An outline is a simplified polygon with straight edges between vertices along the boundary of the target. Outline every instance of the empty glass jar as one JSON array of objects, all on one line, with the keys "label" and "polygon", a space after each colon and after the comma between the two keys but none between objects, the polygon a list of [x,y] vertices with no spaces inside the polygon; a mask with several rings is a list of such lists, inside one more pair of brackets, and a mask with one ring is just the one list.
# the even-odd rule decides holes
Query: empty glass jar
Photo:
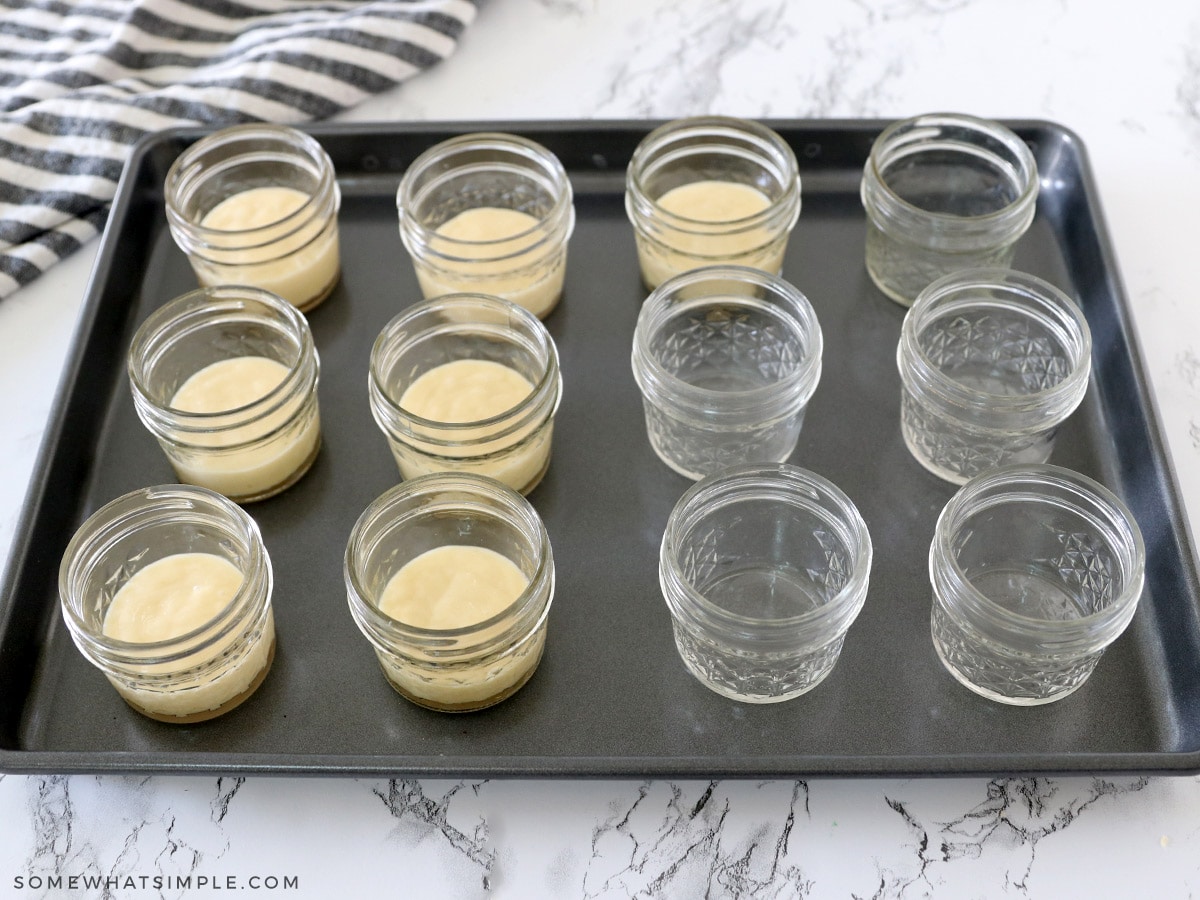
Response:
[{"label": "empty glass jar", "polygon": [[388,441],[403,478],[448,471],[470,472],[495,478],[523,494],[539,484],[550,463],[554,418],[562,393],[557,349],[545,326],[531,312],[502,298],[462,293],[418,302],[392,319],[379,334],[371,351],[368,386],[372,414]]},{"label": "empty glass jar", "polygon": [[241,503],[272,497],[298,481],[316,460],[321,444],[318,396],[319,361],[308,323],[294,305],[266,291],[246,286],[203,288],[175,298],[154,311],[135,333],[128,356],[128,372],[137,415],[158,441],[181,481],[210,488]]},{"label": "empty glass jar", "polygon": [[872,560],[872,544],[866,525],[851,500],[842,491],[823,477],[791,465],[734,467],[697,483],[681,497],[668,519],[660,550],[660,585],[671,615],[677,649],[687,669],[709,689],[735,700],[758,703],[782,702],[811,690],[830,674],[840,655],[846,633],[864,605]]},{"label": "empty glass jar", "polygon": [[278,294],[302,310],[312,309],[331,294],[340,276],[338,216],[340,193],[330,157],[313,137],[281,124],[246,124],[220,129],[184,150],[168,171],[164,187],[168,224],[174,240],[187,255],[201,286],[252,285]]},{"label": "empty glass jar", "polygon": [[995,122],[958,114],[929,114],[893,123],[883,130],[874,143],[861,180],[861,199],[867,215],[866,267],[874,283],[888,296],[907,307],[928,284],[953,271],[975,267],[1007,267],[1012,261],[1016,243],[1033,220],[1039,184],[1036,163],[1029,148],[1013,131]]},{"label": "empty glass jar", "polygon": [[815,313],[805,296],[785,280],[752,268],[729,266],[700,268],[672,278],[653,291],[640,310],[633,341],[632,369],[642,394],[648,438],[657,455],[676,472],[695,479],[741,462],[783,462],[794,450],[803,424],[807,404],[821,376],[822,334]]},{"label": "empty glass jar", "polygon": [[1041,279],[1009,269],[966,270],[946,276],[924,289],[905,317],[896,356],[902,383],[901,424],[904,440],[917,461],[939,477],[960,484],[980,472],[1006,463],[1047,461],[1060,425],[1080,404],[1088,387],[1091,365],[1091,334],[1082,310],[1068,295]]},{"label": "empty glass jar", "polygon": [[1062,699],[1085,684],[1107,646],[1122,634],[1134,614],[1143,587],[1145,552],[1139,528],[1127,507],[1105,487],[1082,475],[1053,465],[1007,466],[981,475],[964,485],[941,512],[928,558],[933,591],[931,626],[934,645],[943,664],[960,683],[986,698],[1013,705],[1038,705]]},{"label": "empty glass jar", "polygon": [[400,234],[404,245],[410,254],[423,295],[428,299],[450,293],[481,293],[503,297],[545,318],[561,299],[566,269],[567,244],[575,223],[572,185],[559,159],[545,147],[521,136],[499,133],[477,133],[456,137],[438,144],[421,154],[406,171],[397,193]]},{"label": "empty glass jar", "polygon": [[[345,578],[351,615],[374,649],[387,680],[398,693],[418,705],[445,712],[463,712],[485,708],[506,699],[522,687],[534,673],[542,657],[555,582],[554,562],[548,535],[536,511],[523,497],[491,478],[459,473],[442,473],[407,481],[382,494],[363,512],[351,532],[345,554]],[[467,567],[453,562],[443,577],[428,569],[421,596],[412,598],[402,619],[388,614],[388,587],[399,571],[424,555],[448,548],[500,556],[502,567],[515,567],[525,584],[512,601],[481,619],[470,603],[453,604],[455,580],[470,577]]]},{"label": "empty glass jar", "polygon": [[671,121],[650,132],[637,147],[627,168],[626,211],[634,229],[642,280],[650,290],[674,275],[709,265],[742,265],[780,274],[787,242],[801,210],[800,179],[795,155],[789,145],[774,131],[754,121],[722,116],[702,116]]},{"label": "empty glass jar", "polygon": [[[275,654],[275,631],[271,600],[273,581],[270,561],[254,520],[230,500],[206,489],[179,485],[166,485],[133,491],[101,507],[81,525],[67,547],[60,566],[59,585],[62,613],[72,639],[87,660],[101,670],[130,707],[151,718],[170,723],[195,723],[223,714],[249,698],[264,680]],[[196,555],[220,568],[231,567],[240,580],[230,599],[197,618],[204,609],[203,585],[188,577],[186,583],[174,586],[184,609],[175,609],[158,600],[172,588],[172,567]],[[138,577],[155,581],[136,617],[141,630],[171,635],[143,641],[112,636],[108,615],[125,588]],[[180,621],[188,623],[182,631],[167,626]]]}]

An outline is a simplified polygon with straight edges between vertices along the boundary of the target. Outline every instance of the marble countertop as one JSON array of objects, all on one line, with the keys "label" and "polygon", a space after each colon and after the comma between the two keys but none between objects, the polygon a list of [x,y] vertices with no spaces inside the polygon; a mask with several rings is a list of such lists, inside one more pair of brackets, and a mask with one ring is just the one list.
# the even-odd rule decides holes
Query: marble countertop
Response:
[{"label": "marble countertop", "polygon": [[[1188,896],[1200,893],[1200,778],[1193,776],[674,782],[84,776],[0,775],[0,896],[189,897],[211,890],[242,889],[292,897],[389,896],[564,898],[683,897]],[[478,17],[449,61],[342,117],[357,121],[667,118],[711,112],[766,118],[851,117],[894,118],[935,110],[1057,121],[1076,131],[1087,145],[1186,507],[1194,521],[1200,513],[1200,307],[1194,300],[1192,204],[1200,204],[1200,9],[1188,1],[1102,5],[1084,0],[841,0],[817,4],[755,0],[482,0]],[[0,304],[0,555],[9,547],[96,248],[95,243]]]}]

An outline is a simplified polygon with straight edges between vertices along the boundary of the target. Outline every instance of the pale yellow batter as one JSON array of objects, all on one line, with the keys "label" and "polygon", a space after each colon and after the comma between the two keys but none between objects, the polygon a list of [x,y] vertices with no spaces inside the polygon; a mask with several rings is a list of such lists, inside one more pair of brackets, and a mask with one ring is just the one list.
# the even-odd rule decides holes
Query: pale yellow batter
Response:
[{"label": "pale yellow batter", "polygon": [[[319,218],[311,219],[297,230],[295,222],[283,221],[310,201],[310,195],[291,187],[266,186],[239,192],[225,199],[203,217],[200,224],[206,228],[234,233],[231,237],[216,242],[221,249],[206,251],[216,262],[192,259],[200,285],[247,284],[273,292],[302,309],[309,308],[328,294],[337,280],[340,266],[337,228]],[[253,246],[239,247],[235,234],[250,229],[263,229],[253,236]]]},{"label": "pale yellow batter", "polygon": [[[408,562],[389,580],[378,603],[381,612],[409,626],[440,630],[462,629],[485,622],[510,609],[530,584],[519,568],[505,556],[483,547],[451,545],[431,549]],[[480,707],[508,696],[526,681],[539,662],[546,638],[544,622],[535,632],[509,651],[449,665],[415,663],[387,654],[378,654],[388,678],[401,693],[421,704],[447,709]],[[511,624],[505,618],[476,637],[485,640],[503,632]]]},{"label": "pale yellow batter", "polygon": [[547,232],[537,218],[518,210],[494,207],[479,207],[462,211],[437,228],[430,247],[437,252],[453,259],[437,260],[437,267],[417,263],[416,270],[423,295],[428,298],[459,292],[485,293],[507,299],[542,317],[551,311],[561,296],[565,272],[565,249],[546,246]]},{"label": "pale yellow batter", "polygon": [[400,406],[411,413],[436,422],[463,424],[492,418],[516,407],[533,392],[534,386],[517,371],[507,366],[489,360],[461,359],[439,366],[424,373],[409,386],[401,397]]},{"label": "pale yellow batter", "polygon": [[655,241],[639,234],[639,260],[644,280],[652,289],[674,275],[707,265],[745,265],[775,274],[781,271],[787,235],[775,236],[763,227],[733,230],[705,228],[718,223],[732,223],[760,214],[770,206],[770,199],[755,187],[746,184],[715,180],[702,180],[681,185],[668,191],[656,203],[663,210],[701,225],[684,230],[665,222]]},{"label": "pale yellow batter", "polygon": [[[119,589],[105,615],[102,633],[112,639],[138,644],[172,640],[201,628],[221,614],[238,593],[243,581],[242,573],[226,559],[209,553],[180,553],[157,560],[137,572]],[[147,681],[196,669],[191,677],[172,677],[162,690],[136,687],[109,675],[111,682],[129,703],[156,718],[198,720],[206,712],[218,709],[250,691],[269,664],[274,643],[273,617],[268,611],[262,635],[246,642],[238,657],[230,656],[231,664],[215,670],[213,664],[244,638],[241,631],[216,637],[208,646],[170,664],[146,665],[143,669]]]},{"label": "pale yellow batter", "polygon": [[[551,446],[552,420],[544,423],[535,423],[491,440],[488,436],[512,427],[509,421],[455,431],[454,439],[470,443],[461,447],[440,446],[414,439],[411,445],[392,446],[403,478],[441,471],[468,471],[496,478],[516,490],[526,492],[536,485],[548,464]],[[534,391],[534,385],[514,369],[492,361],[464,359],[440,365],[422,374],[403,393],[398,404],[409,413],[437,423],[460,424],[479,422],[501,416],[521,404]]]},{"label": "pale yellow batter", "polygon": [[[181,481],[210,488],[235,499],[260,496],[278,485],[286,484],[310,464],[320,442],[319,416],[298,415],[304,402],[299,396],[267,414],[248,423],[207,435],[189,434],[187,442],[213,450],[172,454],[172,461]],[[169,405],[182,412],[213,414],[229,412],[229,417],[216,416],[213,426],[229,426],[240,417],[234,413],[268,396],[288,377],[288,367],[267,357],[247,356],[216,361],[195,373],[178,388]]]},{"label": "pale yellow batter", "polygon": [[760,213],[770,206],[770,199],[755,187],[742,183],[714,180],[702,180],[681,185],[663,194],[658,200],[658,206],[672,214],[707,223],[737,221]]},{"label": "pale yellow batter", "polygon": [[487,548],[455,545],[439,547],[421,554],[403,566],[389,581],[380,599],[379,608],[387,615],[410,626],[443,630],[463,628],[488,620],[511,606],[528,586],[528,580],[518,567],[506,557]]},{"label": "pale yellow batter", "polygon": [[221,360],[209,365],[192,375],[176,392],[171,401],[172,408],[195,413],[213,413],[226,412],[247,406],[264,397],[280,385],[288,375],[288,368],[278,361],[264,357],[248,356]]},{"label": "pale yellow batter", "polygon": [[116,594],[105,616],[103,630],[104,635],[118,640],[137,643],[158,642],[178,637],[198,628],[216,617],[235,596],[243,580],[242,573],[227,560],[214,554],[188,553],[172,555],[152,563],[135,574]]}]

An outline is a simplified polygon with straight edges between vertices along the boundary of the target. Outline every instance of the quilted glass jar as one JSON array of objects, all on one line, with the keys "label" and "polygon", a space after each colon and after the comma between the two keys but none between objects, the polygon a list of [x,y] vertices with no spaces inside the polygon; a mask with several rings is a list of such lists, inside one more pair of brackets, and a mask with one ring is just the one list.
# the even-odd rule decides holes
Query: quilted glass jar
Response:
[{"label": "quilted glass jar", "polygon": [[930,114],[892,123],[874,141],[861,181],[861,197],[867,218],[865,260],[869,275],[882,292],[903,305],[910,305],[927,285],[946,274],[966,268],[1010,266],[1017,242],[1032,222],[1039,186],[1036,162],[1028,146],[1008,128],[996,122],[959,114]]},{"label": "quilted glass jar", "polygon": [[333,165],[327,153],[313,137],[288,126],[257,123],[225,127],[199,140],[181,153],[166,175],[164,190],[168,223],[175,242],[185,252],[201,286],[249,285],[273,292],[306,312],[330,296],[340,277],[338,213],[341,199]]},{"label": "quilted glass jar", "polygon": [[1044,280],[1012,270],[985,269],[956,272],[933,283],[920,294],[903,321],[896,357],[901,379],[901,429],[906,444],[918,463],[940,477],[959,484],[988,469],[1009,463],[1047,461],[1060,426],[1082,401],[1089,385],[1091,365],[1091,336],[1083,311],[1070,297]]},{"label": "quilted glass jar", "polygon": [[807,405],[821,377],[823,338],[816,314],[805,296],[787,281],[754,268],[727,266],[696,269],[671,278],[654,291],[641,307],[633,339],[632,372],[642,393],[647,435],[656,454],[675,471],[693,480],[742,462],[782,462],[792,454],[803,426]]},{"label": "quilted glass jar", "polygon": [[1141,533],[1129,509],[1108,489],[1079,473],[1049,465],[1016,465],[993,470],[967,482],[948,503],[939,518],[928,557],[933,592],[931,627],[935,649],[945,667],[962,685],[989,699],[1012,705],[1038,705],[1063,699],[1087,682],[1107,646],[1122,634],[1134,615],[1143,588],[1145,551]]},{"label": "quilted glass jar", "polygon": [[702,116],[673,120],[653,130],[638,144],[626,172],[626,212],[634,230],[643,284],[652,291],[670,277],[697,268],[716,265],[749,266],[776,275],[781,272],[785,250],[801,209],[801,187],[796,158],[790,146],[773,130],[755,121],[725,116]]},{"label": "quilted glass jar", "polygon": [[847,633],[865,603],[873,551],[868,528],[849,497],[825,478],[796,466],[737,466],[700,481],[682,496],[669,517],[660,550],[660,586],[672,618],[676,647],[686,668],[706,687],[733,700],[757,703],[782,702],[810,691],[830,675],[838,659]]}]

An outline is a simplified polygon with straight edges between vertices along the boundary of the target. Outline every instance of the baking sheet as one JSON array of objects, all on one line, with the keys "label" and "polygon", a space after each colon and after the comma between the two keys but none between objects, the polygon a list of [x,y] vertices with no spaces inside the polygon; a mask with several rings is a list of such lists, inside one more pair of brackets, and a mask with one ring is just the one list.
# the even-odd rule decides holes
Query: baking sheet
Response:
[{"label": "baking sheet", "polygon": [[[632,235],[623,207],[624,168],[636,144],[655,123],[512,123],[314,127],[340,173],[343,281],[309,318],[322,362],[323,449],[311,472],[290,491],[251,507],[274,563],[278,652],[272,671],[254,698],[220,719],[191,726],[164,725],[135,714],[77,652],[60,620],[56,588],[58,560],[75,527],[101,504],[131,489],[174,480],[170,467],[133,412],[124,361],[132,332],[151,310],[196,284],[166,228],[161,183],[173,158],[202,131],[164,132],[138,145],[119,188],[0,594],[0,771],[663,777],[1200,771],[1200,606],[1196,564],[1083,147],[1076,136],[1052,122],[1009,122],[1035,149],[1042,181],[1036,220],[1019,245],[1014,266],[1048,279],[1082,300],[1094,336],[1094,379],[1084,404],[1062,429],[1052,460],[1100,479],[1128,501],[1147,539],[1147,586],[1134,621],[1081,690],[1061,702],[1028,710],[992,704],[961,687],[939,664],[930,639],[927,552],[937,514],[954,490],[915,463],[900,438],[895,347],[904,310],[873,288],[863,265],[864,216],[857,193],[861,168],[882,121],[769,122],[794,146],[801,165],[803,206],[782,273],[810,297],[825,334],[824,370],[792,461],[832,479],[855,500],[871,531],[876,551],[868,598],[830,678],[808,695],[780,705],[741,705],[710,692],[688,675],[677,657],[657,580],[657,549],[669,511],[690,482],[666,468],[649,447],[628,356],[642,290]],[[420,295],[397,230],[394,194],[403,170],[422,150],[452,134],[487,129],[524,133],[558,153],[572,177],[578,210],[563,301],[546,322],[559,347],[564,383],[550,471],[529,498],[547,523],[559,574],[545,658],[529,685],[497,708],[466,715],[439,715],[406,703],[387,685],[347,609],[340,564],[351,525],[369,502],[399,479],[391,456],[370,415],[366,390],[368,350],[383,324]]]}]

